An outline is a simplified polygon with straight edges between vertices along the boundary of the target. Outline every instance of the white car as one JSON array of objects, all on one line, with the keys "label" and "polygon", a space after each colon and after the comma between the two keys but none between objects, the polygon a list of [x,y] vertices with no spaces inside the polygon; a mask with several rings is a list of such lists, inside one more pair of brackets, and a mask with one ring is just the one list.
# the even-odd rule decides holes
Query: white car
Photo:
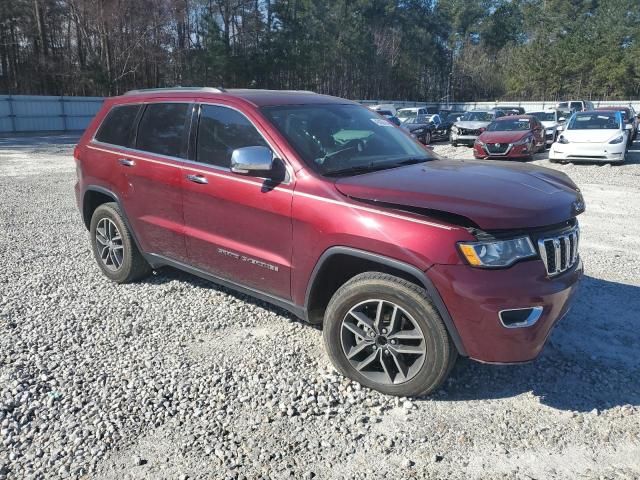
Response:
[{"label": "white car", "polygon": [[409,119],[430,114],[426,107],[407,107],[409,108],[404,108],[397,110],[397,116],[403,123]]},{"label": "white car", "polygon": [[492,121],[506,115],[502,110],[475,110],[466,112],[451,128],[450,139],[451,145],[456,146],[460,144],[465,144],[472,147],[476,140]]},{"label": "white car", "polygon": [[555,142],[562,128],[558,128],[565,123],[566,119],[563,112],[553,109],[549,109],[551,110],[530,112],[526,113],[535,117],[541,122],[545,129],[545,142],[548,147]]},{"label": "white car", "polygon": [[620,163],[624,161],[632,126],[623,122],[622,114],[618,111],[589,111],[585,112],[577,112],[573,114],[556,142],[552,144],[549,154],[550,162],[572,162],[581,161],[615,163]]}]

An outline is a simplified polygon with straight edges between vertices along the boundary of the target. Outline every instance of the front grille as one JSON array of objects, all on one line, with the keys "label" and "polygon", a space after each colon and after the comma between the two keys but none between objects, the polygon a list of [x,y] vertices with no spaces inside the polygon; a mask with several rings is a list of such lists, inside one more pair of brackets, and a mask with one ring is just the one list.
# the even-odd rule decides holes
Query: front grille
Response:
[{"label": "front grille", "polygon": [[538,238],[538,244],[539,252],[547,270],[548,276],[554,276],[570,269],[578,260],[579,256],[578,252],[579,238],[579,228],[576,226],[575,228],[559,235],[552,237]]},{"label": "front grille", "polygon": [[480,130],[476,129],[469,129],[459,128],[459,134],[462,135],[473,135],[478,136],[481,134]]},{"label": "front grille", "polygon": [[507,143],[487,143],[486,146],[488,152],[494,154],[504,154],[509,148],[509,144]]}]

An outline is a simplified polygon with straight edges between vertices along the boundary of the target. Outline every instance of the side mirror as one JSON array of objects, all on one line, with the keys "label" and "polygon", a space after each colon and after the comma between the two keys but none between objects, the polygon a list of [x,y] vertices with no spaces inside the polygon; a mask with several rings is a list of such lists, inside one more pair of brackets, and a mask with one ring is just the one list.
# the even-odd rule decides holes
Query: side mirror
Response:
[{"label": "side mirror", "polygon": [[[460,116],[459,115],[456,119],[456,121],[460,121],[462,117]],[[640,115],[639,116],[640,118]]]},{"label": "side mirror", "polygon": [[633,131],[633,125],[631,124],[626,123],[625,126],[625,130],[631,131],[632,129]]},{"label": "side mirror", "polygon": [[273,166],[273,153],[269,148],[262,146],[254,146],[235,149],[232,153],[231,160],[231,171],[235,173],[246,174],[253,174],[257,172],[267,172],[272,170]]}]

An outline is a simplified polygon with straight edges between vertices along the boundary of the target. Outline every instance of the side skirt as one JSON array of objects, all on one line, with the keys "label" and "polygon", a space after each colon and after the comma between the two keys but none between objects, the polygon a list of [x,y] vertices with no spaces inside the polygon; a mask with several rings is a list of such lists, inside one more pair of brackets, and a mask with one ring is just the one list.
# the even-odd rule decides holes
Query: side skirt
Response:
[{"label": "side skirt", "polygon": [[199,277],[230,289],[258,299],[279,307],[286,310],[301,319],[307,321],[306,308],[296,305],[291,301],[257,290],[211,274],[195,267],[155,254],[144,254],[145,258],[153,268],[158,268],[162,266],[169,266],[183,271]]}]

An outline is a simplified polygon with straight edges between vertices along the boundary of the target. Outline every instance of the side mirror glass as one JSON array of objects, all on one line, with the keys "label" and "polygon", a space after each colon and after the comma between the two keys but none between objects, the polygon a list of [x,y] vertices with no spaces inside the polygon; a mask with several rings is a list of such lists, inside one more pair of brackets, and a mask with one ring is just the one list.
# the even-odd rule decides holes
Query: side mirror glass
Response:
[{"label": "side mirror glass", "polygon": [[245,174],[249,174],[269,172],[273,169],[273,153],[269,148],[262,146],[254,146],[235,149],[232,153],[231,160],[231,171],[235,173]]}]

